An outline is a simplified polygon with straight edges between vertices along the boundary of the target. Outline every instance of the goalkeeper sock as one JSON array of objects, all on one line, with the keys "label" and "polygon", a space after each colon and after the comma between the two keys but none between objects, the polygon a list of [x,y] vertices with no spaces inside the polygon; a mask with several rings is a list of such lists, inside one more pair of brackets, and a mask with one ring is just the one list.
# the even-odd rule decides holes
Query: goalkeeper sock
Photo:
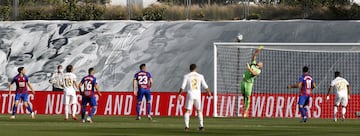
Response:
[{"label": "goalkeeper sock", "polygon": [[245,109],[245,111],[248,111],[250,105],[250,101],[249,97],[244,97]]},{"label": "goalkeeper sock", "polygon": [[90,112],[89,116],[92,117],[95,115],[96,109],[95,107],[92,107],[90,111]]},{"label": "goalkeeper sock", "polygon": [[151,111],[151,103],[147,103],[147,115],[150,115]]},{"label": "goalkeeper sock", "polygon": [[202,112],[198,112],[199,123],[200,127],[203,127],[203,116]]},{"label": "goalkeeper sock", "polygon": [[185,125],[185,127],[189,128],[189,124],[190,112],[186,112],[184,115]]},{"label": "goalkeeper sock", "polygon": [[139,103],[137,103],[136,108],[137,115],[139,118],[140,114],[140,108],[141,104]]},{"label": "goalkeeper sock", "polygon": [[73,118],[76,114],[77,107],[74,103],[72,106],[72,116]]},{"label": "goalkeeper sock", "polygon": [[32,113],[33,112],[29,104],[27,107],[26,107],[29,112]]},{"label": "goalkeeper sock", "polygon": [[65,104],[65,118],[68,119],[69,109],[69,104]]},{"label": "goalkeeper sock", "polygon": [[14,105],[13,108],[12,115],[15,115],[17,111],[17,106]]}]

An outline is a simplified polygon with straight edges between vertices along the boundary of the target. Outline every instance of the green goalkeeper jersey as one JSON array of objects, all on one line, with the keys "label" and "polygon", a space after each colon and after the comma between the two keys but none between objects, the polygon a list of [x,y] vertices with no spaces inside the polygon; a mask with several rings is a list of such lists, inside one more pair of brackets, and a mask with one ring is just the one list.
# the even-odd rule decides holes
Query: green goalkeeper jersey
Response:
[{"label": "green goalkeeper jersey", "polygon": [[[246,70],[243,75],[243,80],[248,83],[253,83],[256,76],[252,75],[250,71],[248,70]],[[261,69],[257,68],[256,65],[256,61],[252,61],[250,67],[252,70],[258,74],[262,73],[261,72]]]}]

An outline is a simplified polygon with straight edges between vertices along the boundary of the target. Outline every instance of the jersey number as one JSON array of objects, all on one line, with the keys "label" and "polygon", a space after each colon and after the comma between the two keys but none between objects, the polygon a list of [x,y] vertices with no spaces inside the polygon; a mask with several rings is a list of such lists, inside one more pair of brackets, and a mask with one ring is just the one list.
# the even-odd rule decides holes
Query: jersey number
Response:
[{"label": "jersey number", "polygon": [[346,88],[346,83],[344,82],[340,82],[338,83],[337,84],[337,91],[341,91],[344,90],[345,86]]},{"label": "jersey number", "polygon": [[148,84],[148,77],[146,76],[139,76],[138,79],[140,85],[143,85]]},{"label": "jersey number", "polygon": [[73,83],[71,79],[67,78],[64,79],[65,85],[65,87],[71,87]]},{"label": "jersey number", "polygon": [[191,90],[198,90],[198,85],[197,87],[198,81],[196,78],[192,78],[194,79],[191,79]]},{"label": "jersey number", "polygon": [[84,84],[86,88],[86,90],[92,90],[93,85],[92,87],[92,81],[85,81],[85,84]]},{"label": "jersey number", "polygon": [[311,89],[312,89],[312,80],[306,80],[306,93],[310,93]]}]

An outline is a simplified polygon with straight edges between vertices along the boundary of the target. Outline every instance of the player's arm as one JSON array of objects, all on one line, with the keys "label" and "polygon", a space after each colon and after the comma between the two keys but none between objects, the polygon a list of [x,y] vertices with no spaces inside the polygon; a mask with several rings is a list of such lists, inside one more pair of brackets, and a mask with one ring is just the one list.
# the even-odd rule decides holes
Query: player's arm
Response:
[{"label": "player's arm", "polygon": [[333,90],[333,86],[330,85],[328,89],[327,95],[326,96],[326,100],[329,100],[330,99],[329,95],[332,90]]},{"label": "player's arm", "polygon": [[99,89],[99,87],[97,83],[95,86],[95,89],[98,95],[101,96],[102,95]]},{"label": "player's arm", "polygon": [[288,89],[295,88],[300,88],[302,86],[302,82],[298,82],[297,84],[292,85],[288,85],[287,89],[288,87]]},{"label": "player's arm", "polygon": [[182,93],[182,91],[183,93],[186,86],[187,80],[185,76],[184,75],[184,79],[183,80],[182,85],[179,90],[178,95],[178,99],[180,99],[180,97]]},{"label": "player's arm", "polygon": [[79,90],[80,94],[82,94],[82,90],[81,87],[83,86],[83,82],[81,81],[79,84],[78,88],[77,89]]},{"label": "player's arm", "polygon": [[35,91],[34,91],[30,82],[27,82],[27,84],[29,88],[32,92],[34,95],[35,93]]},{"label": "player's arm", "polygon": [[261,46],[257,49],[256,50],[253,55],[252,58],[252,60],[250,61],[255,61],[261,50],[262,50],[263,46]]},{"label": "player's arm", "polygon": [[9,83],[9,95],[11,95],[11,91],[13,82]]},{"label": "player's arm", "polygon": [[250,73],[254,76],[260,75],[259,74],[259,73],[252,69],[250,65],[247,63],[247,68]]},{"label": "player's arm", "polygon": [[209,97],[211,96],[211,91],[208,86],[206,82],[204,77],[202,75],[202,84],[206,91]]},{"label": "player's arm", "polygon": [[[78,89],[80,87],[76,80],[74,80],[73,83],[76,89]],[[79,89],[79,91],[80,91],[80,90]]]},{"label": "player's arm", "polygon": [[49,80],[49,83],[52,84],[54,84],[55,74],[55,72]]},{"label": "player's arm", "polygon": [[153,84],[153,81],[151,77],[149,80],[150,81],[149,86],[151,88]]},{"label": "player's arm", "polygon": [[137,95],[136,87],[137,85],[137,81],[135,77],[133,80],[133,92],[136,97]]}]

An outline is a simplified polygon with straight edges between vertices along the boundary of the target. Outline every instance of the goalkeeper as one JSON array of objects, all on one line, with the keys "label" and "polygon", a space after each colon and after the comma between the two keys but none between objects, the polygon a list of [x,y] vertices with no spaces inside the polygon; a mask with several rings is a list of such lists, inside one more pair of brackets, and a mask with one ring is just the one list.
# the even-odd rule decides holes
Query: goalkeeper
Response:
[{"label": "goalkeeper", "polygon": [[263,67],[263,63],[261,62],[256,63],[256,58],[259,54],[263,46],[260,46],[255,52],[252,57],[251,64],[247,64],[247,69],[244,73],[243,75],[243,79],[241,83],[241,92],[244,98],[245,109],[243,117],[248,117],[248,113],[250,105],[250,98],[252,90],[253,84],[255,77],[259,75],[261,72],[261,68]]}]

